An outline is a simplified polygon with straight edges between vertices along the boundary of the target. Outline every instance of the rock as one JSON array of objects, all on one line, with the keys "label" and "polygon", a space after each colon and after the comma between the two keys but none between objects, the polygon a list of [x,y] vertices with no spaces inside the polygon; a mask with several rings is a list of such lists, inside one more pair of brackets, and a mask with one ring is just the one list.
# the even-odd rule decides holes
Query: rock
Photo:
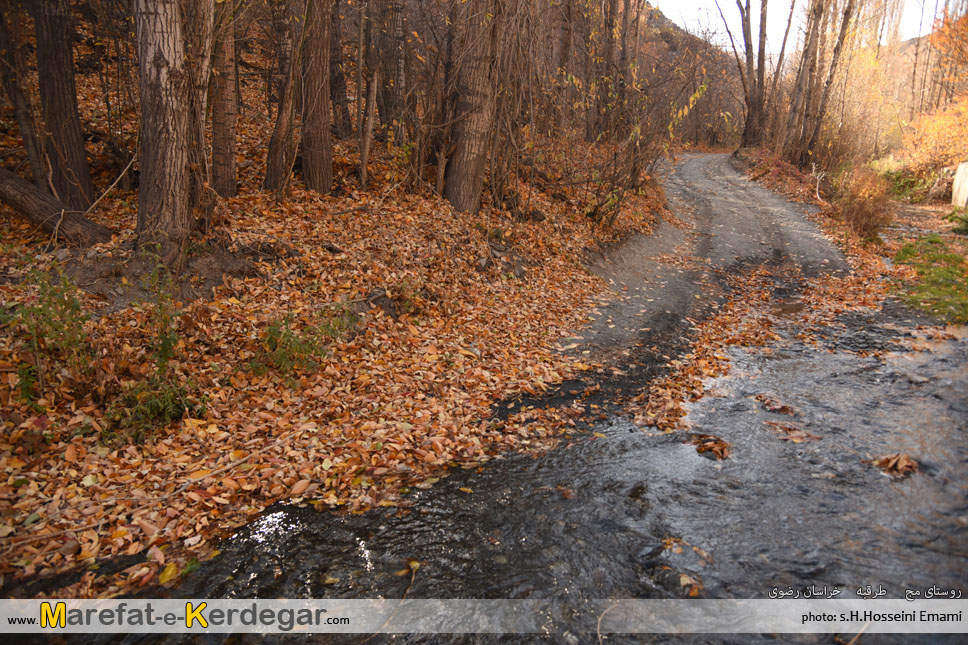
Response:
[{"label": "rock", "polygon": [[963,163],[958,166],[953,184],[952,195],[952,204],[957,207],[963,208],[968,207],[968,163]]}]

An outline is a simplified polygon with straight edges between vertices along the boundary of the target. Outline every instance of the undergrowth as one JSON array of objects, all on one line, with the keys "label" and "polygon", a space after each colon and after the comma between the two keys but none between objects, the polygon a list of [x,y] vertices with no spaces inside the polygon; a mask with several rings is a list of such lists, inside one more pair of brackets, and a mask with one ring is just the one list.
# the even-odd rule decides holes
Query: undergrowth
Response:
[{"label": "undergrowth", "polygon": [[891,190],[889,182],[867,167],[857,167],[843,174],[838,183],[835,203],[839,213],[850,228],[864,240],[876,240],[880,231],[891,223],[893,216],[893,207],[890,194]]},{"label": "undergrowth", "polygon": [[23,400],[32,403],[46,396],[47,383],[54,378],[66,377],[76,384],[82,383],[90,371],[94,355],[85,327],[88,317],[83,310],[77,288],[66,274],[58,268],[55,278],[35,269],[28,274],[25,284],[31,289],[35,285],[38,293],[17,310],[8,314],[9,323],[18,322],[25,339],[25,352],[20,353],[22,362],[18,367],[18,391]]},{"label": "undergrowth", "polygon": [[204,412],[204,404],[195,394],[191,381],[184,381],[171,364],[176,355],[179,340],[176,330],[176,322],[181,313],[177,308],[174,298],[174,284],[170,273],[162,263],[156,261],[154,269],[143,278],[142,286],[149,295],[146,301],[148,342],[153,370],[150,376],[127,386],[107,412],[113,426],[102,435],[105,442],[115,443],[123,439],[142,444],[156,428],[163,427],[188,415],[197,416]]},{"label": "undergrowth", "polygon": [[968,323],[968,263],[963,255],[952,251],[939,235],[931,235],[905,245],[897,254],[896,261],[911,266],[917,273],[919,279],[915,282],[907,282],[897,285],[905,302],[912,306],[928,311],[945,321],[955,323]]},{"label": "undergrowth", "polygon": [[313,371],[319,368],[319,361],[328,356],[330,345],[355,329],[359,321],[358,316],[345,305],[336,305],[317,315],[308,324],[300,326],[294,316],[290,315],[271,321],[264,333],[259,353],[251,362],[249,367],[255,374],[263,374],[271,368],[287,376],[295,370]]}]

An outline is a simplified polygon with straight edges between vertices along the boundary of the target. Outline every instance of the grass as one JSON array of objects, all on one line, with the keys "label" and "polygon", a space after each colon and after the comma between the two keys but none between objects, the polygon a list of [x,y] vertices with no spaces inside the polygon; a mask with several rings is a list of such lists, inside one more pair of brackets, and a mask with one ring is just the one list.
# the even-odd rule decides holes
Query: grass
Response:
[{"label": "grass", "polygon": [[911,266],[917,273],[918,281],[898,285],[902,298],[907,304],[927,311],[947,322],[956,323],[968,323],[968,263],[962,254],[952,251],[939,235],[930,235],[905,245],[898,253],[895,261]]}]

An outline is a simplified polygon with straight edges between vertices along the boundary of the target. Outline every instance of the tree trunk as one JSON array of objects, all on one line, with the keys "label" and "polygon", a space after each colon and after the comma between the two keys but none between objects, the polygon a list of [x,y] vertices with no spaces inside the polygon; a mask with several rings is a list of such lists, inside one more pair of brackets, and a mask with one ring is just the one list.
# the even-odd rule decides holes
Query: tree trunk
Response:
[{"label": "tree trunk", "polygon": [[457,116],[459,120],[455,127],[455,148],[447,163],[444,195],[457,210],[475,212],[479,211],[488,147],[488,138],[493,127],[496,100],[493,91],[494,81],[493,77],[503,0],[468,0],[464,20],[457,24],[464,25],[462,60],[458,74],[458,97]]},{"label": "tree trunk", "polygon": [[[185,45],[185,61],[190,80],[188,91],[188,107],[189,111],[188,130],[189,205],[193,211],[203,203],[202,197],[211,182],[211,171],[206,146],[207,101],[211,74],[211,60],[214,26],[214,0],[181,0],[181,12]],[[202,220],[207,221],[210,213],[199,213]],[[203,200],[207,204],[215,205],[213,200]]]},{"label": "tree trunk", "polygon": [[0,71],[0,75],[7,95],[14,109],[14,113],[31,168],[32,179],[39,189],[47,191],[46,175],[43,157],[42,144],[37,137],[35,125],[29,103],[20,85],[20,80],[25,68],[21,56],[18,56],[16,46],[8,30],[4,13],[0,9]]},{"label": "tree trunk", "polygon": [[302,160],[303,175],[308,189],[326,194],[332,190],[332,163],[330,125],[330,93],[329,64],[332,0],[309,0],[307,9],[304,45],[305,68],[304,75],[302,126],[303,155]]},{"label": "tree trunk", "polygon": [[68,0],[34,0],[29,4],[36,28],[38,77],[41,105],[47,132],[46,143],[52,187],[59,199],[77,210],[84,210],[92,203],[94,194],[78,112],[72,43],[74,29],[70,21]]},{"label": "tree trunk", "polygon": [[340,2],[337,0],[333,5],[330,29],[330,87],[331,99],[336,135],[340,139],[346,139],[352,135],[353,129],[349,108],[345,75],[344,71],[341,32]]},{"label": "tree trunk", "polygon": [[[302,41],[303,35],[290,31],[294,42],[290,43],[289,67],[280,98],[276,122],[269,142],[266,175],[263,188],[281,195],[288,183],[296,155],[297,145],[295,138],[295,88],[297,80],[297,71],[300,67],[300,47],[298,43]],[[300,5],[303,9],[302,14],[305,15],[305,5],[301,2],[290,0],[292,13],[298,12]]]},{"label": "tree trunk", "polygon": [[230,2],[223,2],[218,5],[217,28],[217,38],[213,56],[212,109],[212,182],[214,190],[223,198],[235,197],[238,187],[236,163],[236,132],[238,115],[237,86],[235,48],[235,19]]},{"label": "tree trunk", "polygon": [[136,229],[138,248],[158,253],[165,264],[176,271],[180,268],[184,249],[192,228],[189,194],[188,152],[189,148],[189,95],[192,78],[186,62],[179,0],[134,0],[134,16],[139,64],[141,111],[141,176],[138,217]]},{"label": "tree trunk", "polygon": [[87,246],[111,240],[112,231],[88,219],[80,212],[61,202],[49,194],[40,190],[14,173],[0,167],[0,199],[41,229],[60,240],[80,246]]},{"label": "tree trunk", "polygon": [[806,165],[818,141],[823,122],[826,112],[832,86],[840,59],[844,43],[853,15],[855,0],[848,0],[844,10],[838,39],[833,52],[830,66],[819,103],[818,113],[807,144],[800,159],[801,167]]},{"label": "tree trunk", "polygon": [[371,57],[375,66],[379,66],[382,82],[378,89],[378,104],[382,125],[388,131],[393,131],[395,145],[402,145],[406,140],[406,134],[403,123],[405,105],[406,81],[404,62],[404,18],[402,2],[398,0],[376,0],[373,5],[371,25],[373,29],[373,37]]}]

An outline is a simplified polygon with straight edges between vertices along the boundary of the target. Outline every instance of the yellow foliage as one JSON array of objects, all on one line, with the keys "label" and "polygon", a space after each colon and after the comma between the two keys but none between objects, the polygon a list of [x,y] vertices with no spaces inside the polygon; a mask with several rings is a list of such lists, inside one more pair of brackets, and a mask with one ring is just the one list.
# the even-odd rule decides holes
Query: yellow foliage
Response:
[{"label": "yellow foliage", "polygon": [[918,174],[930,172],[968,160],[968,93],[957,98],[948,106],[936,112],[919,115],[904,138],[904,148],[900,156],[911,171]]}]

